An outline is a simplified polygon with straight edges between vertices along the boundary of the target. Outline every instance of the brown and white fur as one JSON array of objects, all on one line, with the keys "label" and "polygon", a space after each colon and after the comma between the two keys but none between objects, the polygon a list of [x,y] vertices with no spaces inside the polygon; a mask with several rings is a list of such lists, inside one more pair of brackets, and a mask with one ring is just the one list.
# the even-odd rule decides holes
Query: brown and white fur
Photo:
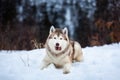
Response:
[{"label": "brown and white fur", "polygon": [[74,61],[78,61],[78,62],[82,60],[83,59],[83,55],[81,47],[79,43],[78,42],[69,40],[68,35],[68,30],[67,28],[61,29],[57,28],[55,29],[53,25],[50,29],[49,35],[46,41],[45,47],[46,49],[46,53],[47,53],[44,59],[43,60],[41,67],[41,69],[44,69],[45,68],[52,63],[53,64],[54,64],[56,68],[63,68],[63,73],[66,74],[70,72],[71,64]]}]

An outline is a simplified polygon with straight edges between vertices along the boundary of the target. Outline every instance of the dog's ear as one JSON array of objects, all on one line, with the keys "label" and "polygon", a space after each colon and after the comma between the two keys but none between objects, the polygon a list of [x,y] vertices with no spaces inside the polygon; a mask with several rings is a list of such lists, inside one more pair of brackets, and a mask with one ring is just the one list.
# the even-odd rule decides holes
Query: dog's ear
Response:
[{"label": "dog's ear", "polygon": [[55,30],[54,26],[51,26],[49,33],[50,33],[50,34],[54,32]]},{"label": "dog's ear", "polygon": [[64,33],[62,34],[68,35],[68,29],[65,27],[62,32]]}]

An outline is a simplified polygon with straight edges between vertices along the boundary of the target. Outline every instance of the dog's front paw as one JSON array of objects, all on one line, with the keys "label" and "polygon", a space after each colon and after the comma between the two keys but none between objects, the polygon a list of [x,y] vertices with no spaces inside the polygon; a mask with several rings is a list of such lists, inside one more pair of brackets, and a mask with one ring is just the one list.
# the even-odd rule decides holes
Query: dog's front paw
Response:
[{"label": "dog's front paw", "polygon": [[40,67],[40,70],[43,70],[44,68],[45,67]]},{"label": "dog's front paw", "polygon": [[69,71],[63,71],[63,74],[67,74],[71,72]]},{"label": "dog's front paw", "polygon": [[43,62],[40,66],[40,70],[42,70],[48,66]]},{"label": "dog's front paw", "polygon": [[44,68],[44,66],[40,66],[40,70],[43,70]]},{"label": "dog's front paw", "polygon": [[63,71],[64,74],[66,74],[70,73],[71,64],[70,63],[66,63],[64,66]]},{"label": "dog's front paw", "polygon": [[41,71],[42,70],[50,65],[50,63],[44,61],[44,63],[43,61],[41,65],[40,66]]}]

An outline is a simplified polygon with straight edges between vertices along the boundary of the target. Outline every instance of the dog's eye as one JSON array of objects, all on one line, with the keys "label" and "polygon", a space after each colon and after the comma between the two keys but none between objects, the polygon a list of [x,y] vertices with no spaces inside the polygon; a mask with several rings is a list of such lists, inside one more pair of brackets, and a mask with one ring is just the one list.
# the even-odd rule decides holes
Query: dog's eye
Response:
[{"label": "dog's eye", "polygon": [[56,39],[56,37],[53,38]]},{"label": "dog's eye", "polygon": [[62,38],[59,39],[62,40]]}]

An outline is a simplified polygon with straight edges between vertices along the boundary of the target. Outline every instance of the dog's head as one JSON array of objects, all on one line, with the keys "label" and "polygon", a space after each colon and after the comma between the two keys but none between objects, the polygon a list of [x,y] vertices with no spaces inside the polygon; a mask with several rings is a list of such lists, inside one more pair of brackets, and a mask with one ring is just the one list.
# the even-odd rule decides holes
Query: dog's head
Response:
[{"label": "dog's head", "polygon": [[56,28],[53,27],[55,26],[51,26],[49,33],[48,39],[47,40],[47,44],[51,50],[57,54],[58,53],[62,52],[64,49],[65,51],[65,49],[69,44],[68,33],[68,29],[66,28],[62,29]]}]

